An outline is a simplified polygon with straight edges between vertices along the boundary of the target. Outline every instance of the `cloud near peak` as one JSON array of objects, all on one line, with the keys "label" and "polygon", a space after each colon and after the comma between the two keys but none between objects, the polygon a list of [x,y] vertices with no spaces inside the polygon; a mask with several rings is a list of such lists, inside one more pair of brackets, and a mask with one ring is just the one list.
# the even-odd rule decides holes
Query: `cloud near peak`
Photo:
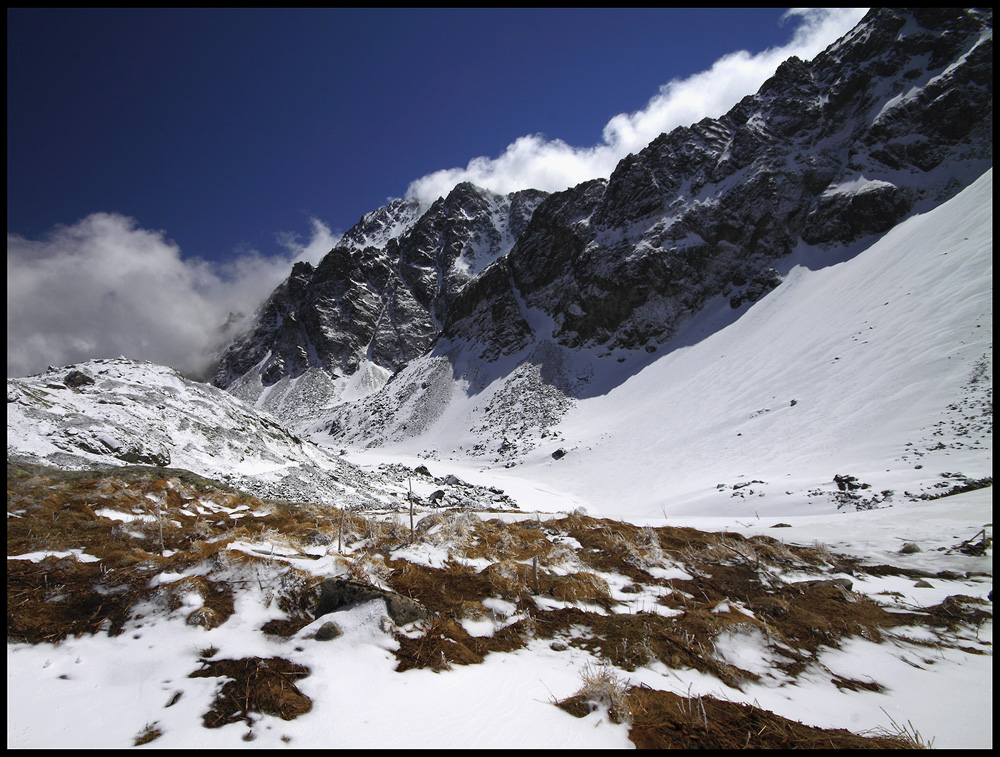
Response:
[{"label": "cloud near peak", "polygon": [[547,139],[541,135],[523,136],[516,140],[497,158],[476,157],[466,167],[440,170],[413,181],[406,194],[428,204],[446,194],[458,183],[466,181],[502,194],[529,188],[555,192],[597,177],[608,178],[620,159],[642,149],[658,136],[679,126],[688,126],[704,118],[721,116],[743,97],[756,91],[776,70],[779,64],[793,55],[808,61],[846,33],[864,16],[865,9],[807,9],[791,9],[782,18],[798,24],[788,44],[755,54],[740,50],[722,57],[708,70],[664,84],[642,110],[613,117],[604,128],[600,143],[589,147],[574,147],[558,139]]},{"label": "cloud near peak", "polygon": [[294,261],[318,262],[338,241],[324,224],[313,219],[311,238],[304,243],[289,234],[279,239],[285,253],[267,257],[253,250],[224,265],[182,256],[180,248],[162,232],[140,228],[136,219],[112,213],[94,213],[70,226],[58,226],[39,241],[8,234],[7,376],[21,376],[39,372],[51,364],[64,365],[99,357],[128,357],[169,365],[192,377],[205,377],[212,369],[228,315],[254,308],[287,276]]}]

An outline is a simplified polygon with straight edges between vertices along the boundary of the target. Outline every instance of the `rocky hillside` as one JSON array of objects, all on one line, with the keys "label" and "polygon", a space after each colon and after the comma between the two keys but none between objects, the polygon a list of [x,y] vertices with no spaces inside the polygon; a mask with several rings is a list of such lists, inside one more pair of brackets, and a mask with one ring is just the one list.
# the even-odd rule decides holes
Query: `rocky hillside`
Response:
[{"label": "rocky hillside", "polygon": [[38,376],[7,380],[7,462],[50,465],[67,470],[115,470],[144,465],[154,475],[191,473],[258,496],[284,500],[300,500],[355,509],[403,509],[410,501],[494,509],[517,509],[516,504],[498,490],[473,486],[453,476],[432,476],[429,471],[386,466],[377,471],[364,471],[287,430],[273,418],[216,388],[187,380],[171,368],[119,358],[54,368]]},{"label": "rocky hillside", "polygon": [[[952,196],[992,164],[992,40],[990,15],[954,10],[900,12],[882,9],[871,12],[853,32],[809,62],[789,58],[761,88],[724,115],[661,135],[640,152],[622,160],[607,182],[593,181],[552,196],[541,205],[508,257],[483,276],[479,297],[466,297],[453,311],[448,333],[485,341],[484,357],[518,351],[532,338],[553,337],[561,345],[652,350],[675,335],[678,327],[718,294],[728,297],[733,308],[755,301],[782,281],[772,264],[801,245],[840,246],[887,230],[915,209],[925,210]],[[483,329],[482,309],[518,299],[554,319],[554,333],[533,335],[525,317],[511,324],[512,305]]]},{"label": "rocky hillside", "polygon": [[315,268],[307,263],[297,263],[288,279],[275,291],[256,316],[254,327],[227,350],[214,380],[217,386],[228,387],[253,368],[262,387],[272,386],[285,376],[296,378],[315,366],[333,379],[356,374],[366,362],[391,372],[432,347],[456,295],[485,268],[510,250],[545,193],[534,191],[519,192],[503,197],[464,183],[423,211],[415,201],[400,200],[365,216]]}]

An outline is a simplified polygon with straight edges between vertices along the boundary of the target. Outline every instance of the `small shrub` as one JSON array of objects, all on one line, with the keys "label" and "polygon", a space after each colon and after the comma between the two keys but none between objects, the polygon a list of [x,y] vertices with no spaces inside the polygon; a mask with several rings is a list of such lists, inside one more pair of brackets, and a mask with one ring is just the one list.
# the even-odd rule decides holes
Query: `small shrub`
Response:
[{"label": "small shrub", "polygon": [[134,737],[134,746],[140,746],[149,743],[158,738],[162,735],[162,731],[157,726],[157,721],[151,724],[147,724],[141,732]]},{"label": "small shrub", "polygon": [[595,665],[589,663],[580,671],[583,685],[576,694],[557,705],[579,717],[593,711],[599,706],[607,706],[609,717],[615,724],[626,722],[631,718],[627,697],[629,687],[627,683],[621,680],[613,668],[606,664]]}]

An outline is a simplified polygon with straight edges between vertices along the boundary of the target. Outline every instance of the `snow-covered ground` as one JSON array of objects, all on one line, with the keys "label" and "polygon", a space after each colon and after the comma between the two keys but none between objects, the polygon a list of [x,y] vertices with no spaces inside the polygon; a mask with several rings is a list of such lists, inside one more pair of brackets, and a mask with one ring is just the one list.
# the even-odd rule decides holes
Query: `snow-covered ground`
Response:
[{"label": "snow-covered ground", "polygon": [[[554,491],[553,509],[584,505],[592,515],[628,519],[686,515],[776,516],[835,512],[839,503],[834,475],[850,475],[869,485],[864,498],[905,506],[906,494],[937,493],[955,472],[974,479],[992,475],[992,169],[951,201],[907,220],[860,251],[802,249],[784,261],[784,283],[737,317],[723,297],[710,304],[657,356],[634,353],[585,365],[593,373],[588,388],[546,438],[509,468],[509,460],[469,456],[473,427],[490,426],[485,409],[505,378],[468,397],[459,390],[437,421],[421,434],[371,452],[378,459],[424,459],[430,467],[470,467],[467,479],[495,484],[515,495],[535,496]],[[364,461],[369,451],[349,455],[349,460]]]},{"label": "snow-covered ground", "polygon": [[[854,589],[899,610],[936,605],[953,593],[986,600],[992,588],[992,550],[977,558],[949,550],[981,529],[992,535],[992,487],[929,500],[964,482],[992,476],[992,173],[988,173],[949,203],[905,222],[856,255],[825,260],[823,251],[803,249],[786,262],[784,284],[734,319],[727,303],[706,309],[662,357],[634,356],[619,364],[627,380],[608,380],[606,390],[577,400],[550,437],[511,466],[455,451],[453,431],[470,418],[459,401],[422,435],[383,450],[350,450],[346,459],[373,470],[389,460],[503,490],[521,506],[521,519],[576,510],[641,525],[680,526],[750,535],[765,534],[799,546],[822,542],[835,552],[930,573],[927,587],[900,576],[853,575]],[[552,705],[580,689],[582,670],[595,659],[578,647],[555,652],[546,639],[439,673],[424,669],[395,672],[394,638],[381,630],[384,606],[376,601],[337,614],[345,636],[324,645],[304,639],[326,620],[322,617],[287,640],[259,633],[260,624],[278,615],[253,585],[236,596],[236,613],[213,630],[188,625],[177,611],[132,619],[121,636],[86,635],[56,644],[8,644],[8,748],[125,748],[148,724],[162,731],[149,747],[518,747],[522,748],[629,747],[628,726],[612,724],[605,709],[578,720]],[[655,664],[619,675],[628,682],[687,695],[706,694],[758,706],[809,724],[863,731],[909,724],[937,747],[992,748],[992,621],[965,630],[960,648],[921,648],[896,637],[921,638],[921,628],[895,629],[884,644],[856,637],[821,654],[816,666],[792,682],[770,675],[737,691],[707,674]],[[219,679],[187,677],[208,646],[222,658],[287,657],[313,671],[297,685],[313,700],[313,710],[291,721],[260,715],[248,743],[246,724],[204,729],[199,720],[220,685]],[[717,652],[747,671],[766,670],[769,654],[758,635],[737,633],[718,640]],[[847,504],[833,479],[839,473],[869,485]],[[877,680],[883,691],[849,691],[832,685],[831,674],[856,681]],[[121,443],[125,427],[105,424],[106,448]],[[415,493],[426,498],[437,485],[415,477]],[[412,550],[410,560],[443,561],[442,554]],[[196,446],[171,448],[176,462]],[[916,544],[920,552],[899,553],[904,543]],[[16,557],[39,561],[45,552]]]},{"label": "snow-covered ground", "polygon": [[[394,639],[381,630],[386,607],[377,600],[335,614],[345,636],[324,644],[306,638],[332,616],[323,616],[287,640],[261,634],[260,625],[280,614],[263,599],[264,587],[250,586],[236,598],[235,612],[224,625],[209,630],[185,624],[182,611],[133,619],[121,636],[86,635],[56,644],[8,644],[8,747],[101,748],[129,746],[148,724],[163,734],[148,746],[162,748],[251,747],[426,748],[629,748],[628,725],[614,725],[602,709],[578,720],[552,705],[580,690],[582,672],[595,659],[579,648],[556,651],[542,638],[515,652],[489,654],[483,662],[436,673],[426,669],[395,672]],[[793,683],[772,675],[736,690],[707,675],[688,669],[670,669],[658,662],[620,676],[623,681],[691,696],[705,695],[752,704],[804,723],[859,732],[909,724],[938,747],[992,747],[992,623],[985,623],[965,644],[985,654],[852,639],[821,654],[816,665]],[[986,489],[919,504],[906,519],[890,509],[848,514],[804,515],[787,518],[790,528],[777,532],[754,520],[699,516],[679,519],[681,524],[743,533],[780,533],[784,542],[810,544],[817,539],[877,563],[894,563],[933,573],[944,570],[992,573],[992,559],[937,552],[969,537],[992,518],[991,490]],[[209,646],[217,649],[216,658],[285,657],[312,669],[297,685],[314,703],[311,711],[289,722],[264,714],[251,727],[238,723],[211,730],[201,727],[201,717],[221,684],[218,679],[188,678]],[[985,597],[993,582],[980,577],[948,582],[931,579],[929,588],[915,588],[908,578],[855,576],[855,590],[871,593],[897,592],[900,606],[936,604],[958,587],[969,596]],[[716,644],[717,653],[746,670],[765,672],[771,653],[754,633],[733,634]],[[882,692],[840,690],[831,683],[831,676],[880,683]],[[922,552],[899,555],[902,539],[919,544]],[[904,627],[886,635],[921,637],[922,629]],[[253,742],[243,741],[252,729]]]}]

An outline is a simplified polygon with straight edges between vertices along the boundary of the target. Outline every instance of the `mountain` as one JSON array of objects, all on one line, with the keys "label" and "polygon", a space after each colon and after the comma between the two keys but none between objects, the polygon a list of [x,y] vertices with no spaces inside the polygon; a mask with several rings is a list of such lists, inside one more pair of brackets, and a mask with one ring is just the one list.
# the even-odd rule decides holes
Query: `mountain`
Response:
[{"label": "mountain", "polygon": [[791,61],[726,115],[663,135],[602,178],[550,195],[529,191],[500,196],[465,183],[427,208],[403,199],[366,215],[318,266],[297,265],[227,351],[211,386],[187,380],[171,369],[121,358],[61,367],[8,385],[8,747],[267,747],[810,747],[992,747],[992,45],[990,11],[879,9],[812,62]]},{"label": "mountain", "polygon": [[629,349],[656,348],[715,295],[726,294],[734,308],[757,299],[781,282],[771,265],[804,244],[816,246],[841,245],[888,230],[914,209],[927,209],[952,195],[992,165],[992,52],[990,18],[959,11],[904,14],[884,9],[871,12],[853,32],[808,63],[792,57],[755,94],[744,99],[725,115],[662,135],[643,150],[622,160],[606,185],[583,185],[544,202],[508,258],[512,285],[529,307],[540,309],[555,320],[554,339],[567,346],[589,345]]},{"label": "mountain", "polygon": [[462,183],[421,213],[416,201],[400,200],[365,216],[315,268],[300,262],[259,311],[254,326],[226,351],[216,375],[215,384],[270,409],[289,420],[298,420],[294,402],[283,396],[291,379],[308,416],[328,401],[361,396],[380,388],[392,372],[433,347],[454,298],[488,265],[507,253],[545,193],[531,190],[502,196]]},{"label": "mountain", "polygon": [[[226,353],[215,384],[270,411],[302,432],[335,444],[383,445],[421,437],[434,425],[450,423],[459,435],[446,452],[515,463],[544,440],[559,441],[558,421],[580,401],[619,386],[658,357],[690,344],[692,323],[741,319],[755,302],[782,285],[804,259],[815,269],[855,256],[905,219],[929,211],[968,186],[992,165],[992,13],[957,9],[875,10],[847,35],[811,61],[787,60],[761,88],[722,116],[663,134],[641,151],[622,160],[608,180],[596,179],[550,196],[526,192],[501,198],[464,183],[424,212],[402,199],[364,218],[314,270],[299,265],[258,314],[255,328]],[[723,301],[732,318],[711,316]]]}]

